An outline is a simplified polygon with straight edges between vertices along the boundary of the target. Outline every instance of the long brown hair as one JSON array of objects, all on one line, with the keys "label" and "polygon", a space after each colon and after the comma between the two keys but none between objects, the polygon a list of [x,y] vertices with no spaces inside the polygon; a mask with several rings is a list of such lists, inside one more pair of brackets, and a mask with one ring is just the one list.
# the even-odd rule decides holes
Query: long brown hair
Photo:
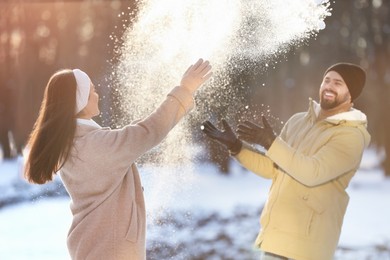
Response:
[{"label": "long brown hair", "polygon": [[76,125],[75,109],[76,99],[76,91],[77,85],[75,77],[72,70],[67,69],[56,72],[52,75],[47,84],[44,95],[39,114],[29,138],[27,145],[29,153],[25,166],[24,176],[30,183],[43,184],[52,180],[54,174],[62,167],[69,155],[75,133]]}]

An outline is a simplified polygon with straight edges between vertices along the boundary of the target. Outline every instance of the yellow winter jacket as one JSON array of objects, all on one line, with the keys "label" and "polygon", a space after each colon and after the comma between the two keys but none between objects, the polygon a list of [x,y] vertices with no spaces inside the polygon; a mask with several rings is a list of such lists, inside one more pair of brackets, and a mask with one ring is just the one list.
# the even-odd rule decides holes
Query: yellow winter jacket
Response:
[{"label": "yellow winter jacket", "polygon": [[366,129],[367,123],[366,115],[355,109],[335,115],[324,120],[315,122],[320,109],[319,104],[311,99],[308,112],[299,113],[292,116],[284,126],[280,135],[265,154],[256,151],[245,143],[243,149],[235,157],[243,166],[260,176],[272,179],[272,184],[269,192],[269,196],[260,218],[261,230],[256,240],[255,245],[263,250],[297,260],[331,260],[337,247],[344,216],[349,199],[348,195],[345,190],[360,164],[363,151],[369,144],[370,136]]}]

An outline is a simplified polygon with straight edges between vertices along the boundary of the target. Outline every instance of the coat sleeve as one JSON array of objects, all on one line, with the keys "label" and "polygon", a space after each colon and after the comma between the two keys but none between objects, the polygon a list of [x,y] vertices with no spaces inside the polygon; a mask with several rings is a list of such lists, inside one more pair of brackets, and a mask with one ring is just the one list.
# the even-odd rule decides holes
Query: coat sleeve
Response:
[{"label": "coat sleeve", "polygon": [[125,167],[128,168],[130,164],[149,150],[160,143],[167,135],[172,128],[178,123],[180,119],[192,109],[194,105],[192,94],[182,87],[176,87],[169,93],[164,101],[159,105],[157,109],[144,119],[117,130],[100,130],[90,136],[89,138],[95,139],[94,144],[96,145],[95,150],[100,151],[100,155],[96,156],[96,163],[101,164],[102,167],[112,167],[113,165],[117,168]]},{"label": "coat sleeve", "polygon": [[259,151],[254,150],[244,143],[242,148],[240,152],[236,155],[234,157],[240,164],[250,171],[263,178],[272,179],[276,173],[273,161]]},{"label": "coat sleeve", "polygon": [[284,141],[280,137],[276,138],[274,142],[271,146],[266,155],[288,174],[301,183],[307,186],[316,186],[330,181],[348,172],[357,170],[359,166],[365,146],[365,141],[363,135],[358,128],[352,127],[347,127],[342,131],[338,132],[338,134],[331,137],[327,143],[314,154],[309,156],[299,152],[291,147]]}]

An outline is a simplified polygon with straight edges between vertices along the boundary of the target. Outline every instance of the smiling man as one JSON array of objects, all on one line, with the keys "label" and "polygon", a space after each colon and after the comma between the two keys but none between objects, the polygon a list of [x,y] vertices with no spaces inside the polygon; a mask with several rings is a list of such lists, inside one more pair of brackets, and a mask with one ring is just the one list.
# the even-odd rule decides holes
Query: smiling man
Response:
[{"label": "smiling man", "polygon": [[[325,71],[319,91],[319,104],[310,98],[309,111],[295,114],[285,124],[279,136],[275,135],[267,120],[263,117],[263,127],[247,121],[237,127],[238,138],[224,120],[224,130],[220,131],[207,120],[203,125],[203,131],[210,137],[225,145],[242,165],[259,176],[273,180],[260,220],[261,229],[255,243],[261,251],[261,260],[329,260],[333,259],[340,235],[343,220],[349,199],[346,190],[351,179],[359,167],[364,149],[369,145],[370,136],[366,129],[367,121],[365,114],[353,107],[353,102],[360,94],[365,83],[365,71],[359,66],[348,63],[339,63],[332,66]],[[242,141],[262,145],[266,150],[265,154],[258,152]]]},{"label": "smiling man", "polygon": [[353,103],[352,103],[360,94],[363,88],[365,80],[365,73],[363,69],[356,65],[348,63],[339,63],[332,66],[326,70],[319,92],[321,109],[319,119],[323,119],[332,115],[351,110]]}]

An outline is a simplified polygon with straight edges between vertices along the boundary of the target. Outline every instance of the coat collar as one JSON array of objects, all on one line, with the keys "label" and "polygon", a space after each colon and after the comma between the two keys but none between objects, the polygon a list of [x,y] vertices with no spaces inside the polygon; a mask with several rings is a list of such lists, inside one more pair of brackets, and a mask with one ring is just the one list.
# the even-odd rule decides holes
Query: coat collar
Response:
[{"label": "coat collar", "polygon": [[84,136],[86,134],[93,131],[98,130],[107,130],[111,129],[107,127],[102,127],[94,121],[92,119],[90,120],[76,118],[76,123],[77,123],[75,136],[78,137]]},{"label": "coat collar", "polygon": [[[359,110],[352,107],[349,111],[337,114],[332,116],[325,119],[326,122],[337,125],[339,124],[343,124],[343,123],[351,125],[367,125],[367,118],[365,114]],[[309,101],[309,107],[308,114],[310,118],[314,121],[316,120],[320,111],[320,106],[317,102],[310,98]]]}]

